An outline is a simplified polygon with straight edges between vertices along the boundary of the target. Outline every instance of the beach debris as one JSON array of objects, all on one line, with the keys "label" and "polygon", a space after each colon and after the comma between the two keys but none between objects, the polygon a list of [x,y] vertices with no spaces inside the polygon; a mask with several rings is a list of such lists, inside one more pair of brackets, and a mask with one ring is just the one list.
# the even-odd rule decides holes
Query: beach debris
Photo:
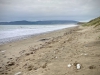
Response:
[{"label": "beach debris", "polygon": [[93,65],[89,66],[89,69],[93,69],[97,68]]},{"label": "beach debris", "polygon": [[30,65],[27,67],[28,71],[30,71],[34,68],[32,67],[34,66]]},{"label": "beach debris", "polygon": [[86,55],[88,54],[83,54]]},{"label": "beach debris", "polygon": [[14,58],[9,58],[7,59],[12,60]]},{"label": "beach debris", "polygon": [[5,52],[7,50],[4,50],[0,52]]},{"label": "beach debris", "polygon": [[57,56],[54,58],[59,58]]},{"label": "beach debris", "polygon": [[56,53],[54,50],[54,55]]},{"label": "beach debris", "polygon": [[18,72],[13,75],[21,75],[22,72]]},{"label": "beach debris", "polygon": [[0,67],[1,70],[3,68],[1,67]]},{"label": "beach debris", "polygon": [[77,69],[81,69],[81,65],[79,64],[77,64],[76,67]]},{"label": "beach debris", "polygon": [[70,68],[72,65],[70,64],[66,65]]},{"label": "beach debris", "polygon": [[29,53],[24,54],[27,56],[31,54]]},{"label": "beach debris", "polygon": [[9,64],[6,66],[11,66],[15,65],[15,62],[6,62]]},{"label": "beach debris", "polygon": [[77,70],[81,69],[82,68],[81,63],[80,65],[77,61],[73,64]]},{"label": "beach debris", "polygon": [[23,50],[18,53],[21,55],[23,55],[25,51],[26,50]]},{"label": "beach debris", "polygon": [[50,39],[42,38],[44,39],[40,39],[40,41],[45,41]]},{"label": "beach debris", "polygon": [[83,54],[84,53],[80,54],[83,55]]},{"label": "beach debris", "polygon": [[30,54],[33,54],[35,52],[30,52]]},{"label": "beach debris", "polygon": [[47,67],[47,63],[44,63],[42,66],[42,68],[46,68]]},{"label": "beach debris", "polygon": [[80,55],[87,55],[87,53],[83,54],[83,53]]}]

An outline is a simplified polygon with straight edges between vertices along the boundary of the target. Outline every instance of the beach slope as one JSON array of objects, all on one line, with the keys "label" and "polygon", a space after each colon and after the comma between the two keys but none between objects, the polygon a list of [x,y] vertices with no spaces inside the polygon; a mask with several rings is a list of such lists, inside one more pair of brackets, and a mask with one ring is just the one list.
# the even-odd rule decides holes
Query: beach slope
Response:
[{"label": "beach slope", "polygon": [[92,25],[93,26],[78,26],[70,28],[68,28],[52,32],[39,35],[23,40],[18,41],[10,43],[4,45],[0,45],[0,75],[99,75],[100,73],[100,25],[96,26],[96,27]]}]

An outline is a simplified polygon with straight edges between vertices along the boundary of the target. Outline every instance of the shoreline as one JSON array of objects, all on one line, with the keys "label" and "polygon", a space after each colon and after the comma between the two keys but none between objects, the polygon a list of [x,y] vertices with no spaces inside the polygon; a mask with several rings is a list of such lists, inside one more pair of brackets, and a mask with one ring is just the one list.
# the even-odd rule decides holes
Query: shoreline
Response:
[{"label": "shoreline", "polygon": [[[0,45],[3,45],[15,42],[25,40],[32,38],[34,38],[36,36],[42,36],[42,35],[51,33],[60,31],[61,30],[66,29],[73,28],[73,27],[69,27],[67,28],[59,29],[51,31],[49,31],[41,33],[30,35],[28,35],[16,38],[17,39],[13,39],[9,38],[9,41],[7,41],[0,43]],[[75,26],[74,27],[75,27],[79,26],[77,25]],[[13,36],[13,38],[14,38],[14,37]],[[3,40],[3,39],[2,38],[2,40]]]},{"label": "shoreline", "polygon": [[[60,28],[62,29],[58,29],[50,31],[43,32],[35,34],[34,33],[32,34],[25,35],[13,37],[1,39],[0,40],[4,40],[5,41],[0,41],[0,45],[6,44],[9,43],[18,41],[30,38],[36,36],[43,34],[49,33],[60,30],[65,29],[67,29],[65,28]],[[79,25],[74,25],[76,26],[71,26],[74,27]],[[67,28],[71,28],[72,27],[67,27]]]},{"label": "shoreline", "polygon": [[[99,41],[97,37],[100,32],[97,32],[97,29],[92,27],[87,27],[78,26],[74,27],[66,28],[59,30],[53,31],[48,33],[44,33],[39,35],[33,36],[27,39],[21,40],[15,42],[7,43],[9,44],[0,45],[0,64],[0,75],[14,75],[18,73],[20,73],[20,75],[29,75],[27,74],[34,75],[41,75],[39,74],[46,75],[85,75],[99,75],[100,73],[100,68],[99,64],[100,60],[100,50]],[[77,68],[77,64],[79,65],[78,70]]]},{"label": "shoreline", "polygon": [[[1,59],[0,63],[2,60],[2,64],[3,63],[6,65],[9,60],[9,59],[13,59],[14,61],[18,58],[22,56],[26,53],[28,53],[31,48],[33,48],[37,50],[38,48],[43,47],[47,44],[51,42],[53,41],[51,40],[56,40],[56,38],[60,38],[62,36],[66,33],[70,33],[71,31],[76,30],[78,26],[74,27],[71,27],[57,30],[44,33],[38,34],[34,36],[34,35],[30,37],[29,37],[26,39],[22,39],[10,42],[0,45],[0,54],[1,52],[0,57],[0,61]],[[4,59],[4,63],[3,61]]]}]

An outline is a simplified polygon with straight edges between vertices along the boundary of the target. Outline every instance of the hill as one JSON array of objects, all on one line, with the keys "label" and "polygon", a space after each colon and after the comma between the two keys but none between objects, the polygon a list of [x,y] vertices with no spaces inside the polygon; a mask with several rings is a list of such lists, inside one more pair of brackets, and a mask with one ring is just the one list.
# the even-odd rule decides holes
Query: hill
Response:
[{"label": "hill", "polygon": [[55,24],[74,24],[79,23],[77,21],[69,20],[55,20],[43,21],[28,21],[22,20],[24,21],[17,21],[5,22],[0,22],[0,25],[42,25]]}]

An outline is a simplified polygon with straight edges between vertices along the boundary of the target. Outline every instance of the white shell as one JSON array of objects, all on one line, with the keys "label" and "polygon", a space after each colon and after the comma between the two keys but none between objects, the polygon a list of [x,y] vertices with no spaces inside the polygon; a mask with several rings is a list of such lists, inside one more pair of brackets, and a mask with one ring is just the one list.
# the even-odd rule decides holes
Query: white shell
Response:
[{"label": "white shell", "polygon": [[71,64],[66,65],[69,67],[71,67]]},{"label": "white shell", "polygon": [[81,65],[79,64],[77,64],[77,69],[81,69]]}]

